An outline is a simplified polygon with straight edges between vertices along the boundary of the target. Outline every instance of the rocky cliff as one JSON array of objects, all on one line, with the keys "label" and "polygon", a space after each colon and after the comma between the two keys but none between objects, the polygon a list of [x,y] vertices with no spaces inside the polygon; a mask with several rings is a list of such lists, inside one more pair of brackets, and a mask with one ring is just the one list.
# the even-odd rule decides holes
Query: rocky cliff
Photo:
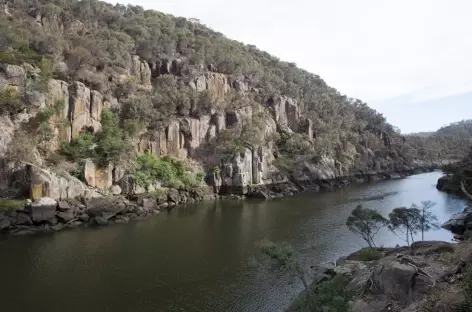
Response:
[{"label": "rocky cliff", "polygon": [[[49,1],[4,3],[0,19],[5,42],[0,48],[0,104],[3,115],[0,125],[3,188],[9,195],[12,189],[28,189],[32,197],[47,196],[57,198],[106,194],[113,188],[115,193],[151,189],[163,184],[161,167],[157,168],[158,178],[143,182],[135,164],[137,155],[147,154],[180,159],[188,165],[185,170],[204,171],[199,176],[217,192],[245,194],[255,186],[283,183],[289,180],[299,182],[330,180],[358,175],[409,170],[419,162],[405,152],[404,140],[384,118],[361,101],[348,98],[324,83],[319,77],[297,68],[294,64],[282,62],[255,48],[232,41],[200,24],[136,7],[114,6],[93,0],[87,1]],[[130,181],[141,181],[141,185],[129,186]],[[105,127],[102,120],[104,112],[108,112]]]}]

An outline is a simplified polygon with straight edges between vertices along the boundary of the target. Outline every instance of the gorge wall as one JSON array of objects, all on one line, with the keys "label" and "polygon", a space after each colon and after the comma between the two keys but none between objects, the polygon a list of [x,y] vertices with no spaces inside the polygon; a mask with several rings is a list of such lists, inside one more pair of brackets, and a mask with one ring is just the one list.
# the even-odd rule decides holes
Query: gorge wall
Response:
[{"label": "gorge wall", "polygon": [[[1,175],[4,190],[27,187],[32,197],[48,196],[58,198],[107,194],[113,186],[116,194],[122,192],[154,189],[158,182],[143,187],[129,186],[134,170],[134,160],[129,158],[109,159],[105,162],[88,159],[59,159],[64,144],[79,144],[89,133],[94,139],[88,149],[97,149],[96,136],[103,134],[102,117],[104,111],[111,111],[119,118],[115,126],[124,132],[129,124],[139,125],[137,132],[122,137],[132,148],[133,157],[145,153],[161,157],[168,156],[184,160],[191,168],[204,171],[205,180],[217,191],[244,194],[251,186],[276,184],[291,180],[300,182],[327,180],[359,174],[384,173],[407,170],[416,165],[429,165],[432,161],[409,156],[404,140],[384,118],[359,100],[348,98],[329,86],[317,76],[298,69],[294,64],[282,62],[253,47],[234,42],[202,25],[135,7],[112,6],[98,1],[74,2],[66,3],[41,1],[34,3],[20,2],[12,4],[4,3],[0,21],[10,27],[7,43],[0,51],[0,85],[2,114],[0,139]],[[21,42],[10,35],[17,30],[31,35]],[[140,19],[141,25],[132,31],[127,25]],[[34,144],[23,144],[27,137],[34,137]],[[181,31],[179,41],[166,32],[178,34],[177,29]],[[135,32],[141,27],[144,39]],[[162,25],[152,24],[150,20],[159,21]],[[46,120],[47,136],[42,121]],[[202,51],[196,46],[206,46]]]}]

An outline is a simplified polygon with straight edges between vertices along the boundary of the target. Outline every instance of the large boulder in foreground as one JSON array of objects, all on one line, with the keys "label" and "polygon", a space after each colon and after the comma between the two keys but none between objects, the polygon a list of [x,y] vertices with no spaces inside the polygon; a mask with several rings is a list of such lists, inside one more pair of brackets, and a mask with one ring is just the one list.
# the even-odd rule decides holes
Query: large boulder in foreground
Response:
[{"label": "large boulder in foreground", "polygon": [[463,212],[455,214],[445,223],[442,226],[443,228],[452,232],[456,234],[462,235],[465,231],[470,230],[472,230],[472,207],[467,207]]},{"label": "large boulder in foreground", "polygon": [[55,223],[55,216],[56,212],[57,204],[56,200],[47,197],[43,197],[37,201],[30,204],[27,210],[33,222],[38,223],[47,222],[51,223]]},{"label": "large boulder in foreground", "polygon": [[116,198],[94,198],[86,201],[86,209],[87,207],[86,213],[91,217],[99,217],[103,218],[107,220],[111,218],[120,213],[125,211],[127,207],[123,199],[118,197]]}]

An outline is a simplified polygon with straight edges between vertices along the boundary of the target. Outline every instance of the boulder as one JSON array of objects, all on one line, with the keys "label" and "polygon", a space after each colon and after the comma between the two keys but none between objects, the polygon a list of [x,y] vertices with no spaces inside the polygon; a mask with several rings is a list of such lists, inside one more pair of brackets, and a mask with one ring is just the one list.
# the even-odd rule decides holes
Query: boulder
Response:
[{"label": "boulder", "polygon": [[73,219],[75,218],[73,211],[70,210],[66,212],[60,211],[56,212],[56,215],[60,222],[61,221],[63,223],[67,223]]},{"label": "boulder", "polygon": [[61,211],[68,211],[72,209],[72,208],[69,204],[68,202],[64,201],[58,201],[57,209]]},{"label": "boulder", "polygon": [[120,195],[122,192],[122,190],[120,186],[118,185],[112,185],[112,187],[110,189],[111,194],[114,195]]},{"label": "boulder", "polygon": [[40,168],[32,164],[26,164],[25,169],[29,183],[30,197],[37,201],[42,197],[49,197],[55,199],[60,199],[73,198],[86,195],[86,186],[78,179],[65,172],[61,173],[60,175],[48,170]]},{"label": "boulder", "polygon": [[150,211],[156,209],[157,209],[156,201],[152,198],[142,198],[139,203],[145,210]]},{"label": "boulder", "polygon": [[95,218],[94,216],[94,220],[96,224],[100,226],[104,226],[108,225],[109,222],[108,219],[100,216],[96,216]]},{"label": "boulder", "polygon": [[112,199],[104,198],[95,198],[86,201],[87,213],[90,217],[100,217],[108,220],[118,214],[126,210],[126,206],[122,199],[116,198],[110,198]]},{"label": "boulder", "polygon": [[80,221],[84,222],[88,222],[90,220],[90,216],[88,214],[84,213],[82,214],[78,217]]},{"label": "boulder", "polygon": [[371,288],[371,293],[385,295],[388,297],[394,296],[401,304],[408,304],[414,301],[420,300],[432,284],[432,281],[429,280],[418,274],[416,269],[412,266],[401,263],[393,259],[389,259],[381,264],[375,267],[372,276],[372,280],[373,284]]},{"label": "boulder", "polygon": [[270,196],[265,192],[261,190],[257,190],[253,192],[252,192],[249,196],[253,198],[261,199],[265,200],[270,199]]},{"label": "boulder", "polygon": [[454,246],[456,245],[442,241],[419,241],[417,242],[412,243],[410,247],[412,252],[416,255],[427,255],[437,253],[453,253],[455,250]]},{"label": "boulder", "polygon": [[11,226],[11,221],[9,217],[7,216],[2,217],[4,218],[0,218],[0,231],[3,231],[7,229]]},{"label": "boulder", "polygon": [[56,212],[57,204],[56,200],[47,197],[43,197],[38,201],[34,202],[28,207],[29,213],[33,222],[37,223],[46,222],[55,223],[55,216]]},{"label": "boulder", "polygon": [[334,272],[339,275],[353,276],[357,274],[359,272],[364,271],[368,268],[367,267],[363,262],[357,261],[347,261],[340,265],[334,268]]},{"label": "boulder", "polygon": [[33,223],[33,222],[29,216],[25,213],[20,212],[16,214],[15,224],[18,225],[32,225]]},{"label": "boulder", "polygon": [[456,234],[462,235],[466,230],[471,229],[472,229],[472,224],[469,225],[470,222],[472,222],[472,207],[467,207],[463,212],[456,214],[455,214],[446,222],[442,225],[443,228],[452,232]]}]

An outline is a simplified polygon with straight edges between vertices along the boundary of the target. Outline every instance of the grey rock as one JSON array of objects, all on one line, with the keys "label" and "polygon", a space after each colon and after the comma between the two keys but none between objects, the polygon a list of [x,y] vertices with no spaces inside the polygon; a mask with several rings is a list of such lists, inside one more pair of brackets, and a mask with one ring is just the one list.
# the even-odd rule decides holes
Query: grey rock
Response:
[{"label": "grey rock", "polygon": [[104,218],[105,217],[95,216],[94,219],[95,223],[100,226],[104,226],[108,225],[109,222],[108,219]]},{"label": "grey rock", "polygon": [[59,223],[55,225],[50,227],[51,230],[56,231],[54,232],[60,231],[65,228],[65,225],[61,223]]},{"label": "grey rock", "polygon": [[126,210],[126,206],[123,200],[118,198],[114,198],[110,199],[106,198],[97,198],[95,199],[87,200],[86,204],[87,208],[87,214],[92,217],[96,217],[98,216],[108,220],[114,216]]},{"label": "grey rock", "polygon": [[152,210],[157,208],[157,206],[155,200],[152,198],[142,198],[140,201],[140,205],[147,211],[152,211]]},{"label": "grey rock", "polygon": [[68,228],[75,228],[79,227],[83,225],[83,222],[79,221],[74,221],[67,223],[65,226]]},{"label": "grey rock", "polygon": [[130,220],[131,219],[127,216],[121,215],[116,217],[115,223],[120,224],[124,224],[129,222]]},{"label": "grey rock", "polygon": [[72,209],[72,208],[69,204],[68,202],[64,201],[58,201],[58,206],[57,204],[58,210],[63,211],[68,211]]},{"label": "grey rock", "polygon": [[163,210],[169,207],[169,203],[165,202],[166,203],[163,203],[159,205],[158,204],[158,209],[161,210]]},{"label": "grey rock", "polygon": [[78,217],[80,221],[84,222],[88,222],[90,220],[90,216],[88,214],[84,213],[85,214],[82,214]]},{"label": "grey rock", "polygon": [[32,225],[33,223],[33,222],[29,216],[25,213],[17,213],[15,223],[17,225]]},{"label": "grey rock", "polygon": [[11,221],[9,217],[4,217],[0,222],[0,231],[3,231],[7,229],[11,226]]},{"label": "grey rock", "polygon": [[265,192],[261,190],[258,190],[250,194],[251,197],[259,199],[263,199],[265,200],[270,199],[270,196]]},{"label": "grey rock", "polygon": [[112,185],[112,187],[110,189],[111,194],[116,195],[120,195],[122,192],[122,190],[120,186],[118,185]]},{"label": "grey rock", "polygon": [[31,203],[29,210],[30,209],[29,213],[33,222],[39,223],[44,222],[52,222],[55,217],[57,203],[54,199],[46,197],[42,197],[39,201]]},{"label": "grey rock", "polygon": [[75,218],[73,211],[61,212],[63,211],[59,211],[55,213],[60,222],[65,223],[66,223],[70,221]]}]

